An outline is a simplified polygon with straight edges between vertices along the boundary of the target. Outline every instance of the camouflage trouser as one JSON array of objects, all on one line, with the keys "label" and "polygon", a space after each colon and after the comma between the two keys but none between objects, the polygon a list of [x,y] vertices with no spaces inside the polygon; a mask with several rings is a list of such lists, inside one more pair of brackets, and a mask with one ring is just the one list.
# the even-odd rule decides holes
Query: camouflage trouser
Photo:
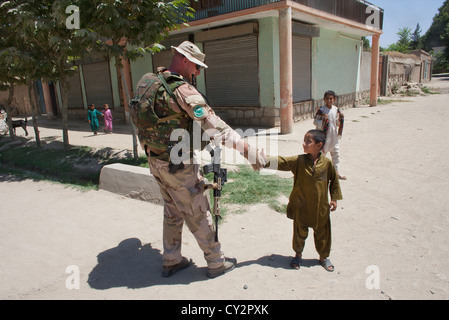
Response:
[{"label": "camouflage trouser", "polygon": [[173,174],[169,172],[168,162],[149,157],[149,165],[152,174],[158,182],[164,203],[163,246],[164,250],[163,255],[163,266],[175,265],[181,261],[182,230],[184,221],[196,239],[203,252],[209,268],[214,268],[221,267],[224,262],[224,255],[221,250],[221,244],[215,241],[215,231],[213,226],[208,192],[203,191],[206,181],[203,177],[198,164],[186,164],[184,168]]}]

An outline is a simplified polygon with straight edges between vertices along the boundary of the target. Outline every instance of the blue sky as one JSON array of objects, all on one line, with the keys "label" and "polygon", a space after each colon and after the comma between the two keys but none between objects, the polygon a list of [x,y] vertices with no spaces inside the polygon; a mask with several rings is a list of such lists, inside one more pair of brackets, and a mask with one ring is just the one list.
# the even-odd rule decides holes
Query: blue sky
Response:
[{"label": "blue sky", "polygon": [[413,33],[415,29],[418,22],[419,23],[422,31],[421,35],[424,35],[431,25],[434,17],[444,2],[444,0],[368,0],[368,1],[385,10],[383,29],[384,33],[380,36],[380,45],[383,47],[387,47],[391,44],[397,42],[398,38],[396,34],[400,28],[407,27],[411,28]]}]

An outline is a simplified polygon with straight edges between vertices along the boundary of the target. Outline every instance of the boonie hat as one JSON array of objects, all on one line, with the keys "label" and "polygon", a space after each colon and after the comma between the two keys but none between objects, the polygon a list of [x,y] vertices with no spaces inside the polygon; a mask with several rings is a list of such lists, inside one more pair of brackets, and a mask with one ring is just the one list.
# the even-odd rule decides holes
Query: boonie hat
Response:
[{"label": "boonie hat", "polygon": [[205,57],[205,56],[196,45],[189,41],[183,41],[178,47],[172,46],[171,45],[172,51],[175,50],[184,56],[190,61],[204,68],[208,68],[208,66],[204,63]]}]

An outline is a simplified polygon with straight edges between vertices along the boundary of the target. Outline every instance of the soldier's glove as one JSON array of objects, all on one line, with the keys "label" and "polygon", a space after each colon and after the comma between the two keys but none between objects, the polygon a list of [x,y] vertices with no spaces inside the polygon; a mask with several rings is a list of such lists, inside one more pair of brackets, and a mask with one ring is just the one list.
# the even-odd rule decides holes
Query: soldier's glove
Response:
[{"label": "soldier's glove", "polygon": [[265,167],[266,163],[266,159],[262,153],[256,148],[249,146],[248,153],[244,155],[245,157],[250,163],[254,170],[259,171],[260,169]]}]

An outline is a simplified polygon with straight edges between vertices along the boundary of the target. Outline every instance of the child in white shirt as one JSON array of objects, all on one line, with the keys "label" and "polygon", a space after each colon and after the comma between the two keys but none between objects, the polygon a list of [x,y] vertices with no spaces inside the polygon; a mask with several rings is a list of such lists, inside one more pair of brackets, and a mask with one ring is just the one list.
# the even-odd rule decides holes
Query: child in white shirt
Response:
[{"label": "child in white shirt", "polygon": [[340,180],[346,180],[345,176],[340,175],[339,170],[340,159],[339,152],[339,140],[342,136],[344,120],[344,116],[335,105],[333,105],[336,99],[336,95],[334,91],[328,90],[324,95],[325,105],[320,107],[314,118],[314,124],[318,130],[322,130],[326,135],[326,141],[322,151],[324,156],[329,152],[330,152],[332,160],[338,176]]}]

